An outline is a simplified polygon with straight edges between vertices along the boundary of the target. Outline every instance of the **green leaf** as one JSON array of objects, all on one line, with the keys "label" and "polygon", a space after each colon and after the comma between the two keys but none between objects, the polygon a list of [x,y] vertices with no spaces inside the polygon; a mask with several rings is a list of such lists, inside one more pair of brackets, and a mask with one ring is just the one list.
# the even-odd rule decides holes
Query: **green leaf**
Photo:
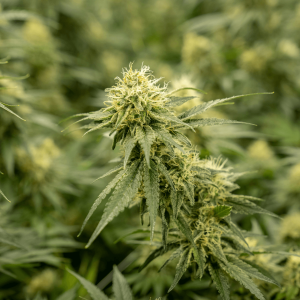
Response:
[{"label": "green leaf", "polygon": [[130,104],[126,109],[125,111],[125,109],[121,110],[118,114],[118,118],[115,126],[115,130],[117,130],[119,127],[128,116],[129,113],[132,107],[131,106]]},{"label": "green leaf", "polygon": [[19,244],[14,237],[7,233],[1,228],[0,229],[0,243],[2,243],[19,248],[23,249],[22,245]]},{"label": "green leaf", "polygon": [[209,264],[208,267],[210,273],[213,281],[215,283],[216,287],[220,294],[222,299],[225,300],[230,300],[230,296],[229,285],[227,277],[223,270],[218,267],[219,268],[213,268],[215,267],[211,264]]},{"label": "green leaf", "polygon": [[221,244],[221,240],[219,238],[218,240],[214,240],[214,242],[211,241],[207,246],[211,251],[215,257],[222,261],[226,263],[227,261],[226,257],[223,251]]},{"label": "green leaf", "polygon": [[74,118],[81,117],[85,117],[73,123],[66,127],[63,131],[75,124],[81,122],[85,120],[89,120],[100,121],[105,119],[110,118],[115,114],[109,111],[104,112],[103,110],[99,110],[99,111],[88,113],[84,113],[76,114],[74,115],[64,119],[59,122],[60,123],[67,121]]},{"label": "green leaf", "polygon": [[154,159],[156,162],[159,170],[164,176],[170,185],[173,190],[176,191],[175,186],[171,177],[166,167],[165,166],[158,158],[154,157]]},{"label": "green leaf", "polygon": [[262,250],[263,251],[258,251],[254,250],[253,253],[254,254],[276,254],[288,257],[289,256],[295,256],[300,257],[300,255],[296,254],[292,252],[278,251],[271,250],[267,251],[269,250],[264,251]]},{"label": "green leaf", "polygon": [[177,225],[179,229],[185,236],[190,242],[192,244],[194,251],[195,259],[200,269],[204,269],[204,265],[205,263],[202,259],[201,255],[199,255],[199,251],[194,241],[193,234],[188,224],[185,219],[183,214],[180,212],[179,211],[177,219],[174,220]]},{"label": "green leaf", "polygon": [[247,247],[240,243],[240,237],[234,234],[231,234],[230,230],[229,232],[222,233],[222,241],[228,239],[233,243],[236,249],[244,253],[246,253],[252,256],[253,256],[253,254],[249,249],[247,244],[246,243]]},{"label": "green leaf", "polygon": [[122,129],[118,131],[117,131],[113,138],[112,150],[114,150],[118,142],[122,139],[123,135],[123,131]]},{"label": "green leaf", "polygon": [[[194,128],[208,126],[212,126],[230,124],[240,124],[257,126],[254,124],[243,122],[232,120],[221,119],[215,118],[203,118],[201,119],[195,119],[187,120],[187,122],[184,122]],[[175,125],[174,128],[183,128],[183,126],[177,125]]]},{"label": "green leaf", "polygon": [[164,142],[166,142],[174,146],[180,150],[181,152],[185,154],[185,152],[181,146],[175,142],[170,133],[166,130],[161,128],[157,128],[156,130],[155,128],[155,134],[157,134],[158,138]]},{"label": "green leaf", "polygon": [[[0,268],[0,272],[6,275],[14,278],[17,279],[15,275],[11,272],[1,267]],[[11,263],[11,261],[8,262]]]},{"label": "green leaf", "polygon": [[102,291],[89,281],[82,277],[76,273],[68,269],[67,270],[67,271],[77,278],[87,291],[93,300],[109,300],[109,299]]},{"label": "green leaf", "polygon": [[129,134],[128,134],[124,142],[125,157],[124,158],[124,168],[126,167],[128,160],[132,151],[135,146],[136,142],[136,139]]},{"label": "green leaf", "polygon": [[0,189],[0,195],[2,195],[9,203],[10,201],[4,194]]},{"label": "green leaf", "polygon": [[167,96],[169,96],[180,91],[185,90],[192,90],[196,91],[200,93],[207,94],[207,92],[203,91],[203,90],[191,87],[182,87],[184,88],[180,88],[173,91],[166,95]]},{"label": "green leaf", "polygon": [[132,293],[129,286],[124,277],[120,272],[117,267],[118,266],[114,266],[113,269],[113,284],[112,288],[113,288],[114,295],[116,298],[116,300],[132,300]]},{"label": "green leaf", "polygon": [[145,194],[148,208],[149,212],[150,222],[150,238],[151,242],[153,240],[153,236],[156,219],[158,209],[159,201],[159,190],[158,171],[158,167],[151,159],[150,163],[150,167],[152,168],[149,169],[146,163],[146,161],[144,161],[144,178]]},{"label": "green leaf", "polygon": [[197,255],[199,256],[200,266],[198,262],[198,270],[196,274],[197,277],[201,279],[204,274],[205,269],[206,265],[205,266],[206,260],[206,256],[205,251],[201,245],[196,249],[198,250],[197,252],[199,253],[195,254],[195,248],[193,249],[194,257],[197,257]]},{"label": "green leaf", "polygon": [[124,169],[123,164],[124,163],[122,163],[118,165],[112,169],[108,171],[108,172],[103,175],[99,177],[95,180],[94,179],[93,183],[98,180],[102,178],[106,177],[114,173],[123,169]]},{"label": "green leaf", "polygon": [[183,182],[184,186],[183,186],[187,196],[189,199],[192,206],[193,206],[195,202],[194,195],[194,185],[188,182],[185,181]]},{"label": "green leaf", "polygon": [[[232,195],[229,197],[234,198],[236,198],[242,200],[258,201],[264,201],[264,199],[259,198],[247,195]],[[240,173],[243,174],[245,173]]]},{"label": "green leaf", "polygon": [[260,300],[265,300],[264,296],[262,294],[258,288],[245,272],[238,267],[229,262],[225,264],[221,262],[219,262],[221,268],[225,270],[229,275],[237,281],[239,282]]},{"label": "green leaf", "polygon": [[229,216],[232,208],[232,207],[224,205],[219,205],[215,207],[214,206],[213,212],[214,210],[214,216],[221,219],[228,216],[228,214]]},{"label": "green leaf", "polygon": [[175,287],[187,269],[190,262],[191,257],[191,253],[192,249],[188,249],[184,250],[176,267],[176,272],[174,280],[171,286],[168,291],[168,293]]},{"label": "green leaf", "polygon": [[236,225],[232,222],[228,223],[230,224],[230,228],[232,232],[236,235],[249,247],[249,246],[243,235],[242,231],[239,229],[237,225]]},{"label": "green leaf", "polygon": [[[281,286],[274,278],[269,272],[262,267],[256,264],[252,261],[250,261],[243,259],[243,263],[244,262],[251,266],[255,269],[260,273],[260,277],[262,274],[264,277],[264,279],[258,277],[252,276],[255,278],[261,279],[261,280],[269,282],[275,285],[276,285],[281,288]],[[243,268],[244,272],[245,271],[247,270]],[[248,275],[251,276],[250,272]]]},{"label": "green leaf", "polygon": [[76,294],[78,287],[76,286],[71,289],[65,292],[56,299],[57,300],[75,300],[76,296]]},{"label": "green leaf", "polygon": [[171,200],[173,212],[173,215],[174,219],[177,219],[178,213],[180,210],[181,206],[183,202],[184,197],[184,193],[180,191],[177,192],[173,190],[171,190]]},{"label": "green leaf", "polygon": [[93,233],[86,247],[87,249],[109,222],[128,206],[129,202],[134,198],[140,186],[141,182],[142,165],[138,159],[128,169],[125,176],[119,181],[112,195],[108,200],[102,217],[97,227]]},{"label": "green leaf", "polygon": [[188,101],[194,99],[194,98],[198,98],[198,96],[179,97],[172,96],[172,97],[168,98],[171,100],[164,105],[167,107],[174,107],[182,105]]},{"label": "green leaf", "polygon": [[0,79],[4,79],[17,80],[21,80],[25,79],[29,77],[29,74],[26,75],[18,77],[4,76],[0,76]]},{"label": "green leaf", "polygon": [[160,211],[162,223],[161,222],[162,239],[163,246],[166,248],[167,244],[168,230],[169,228],[170,218],[168,213],[164,207],[160,207]]},{"label": "green leaf", "polygon": [[249,214],[253,214],[257,213],[262,214],[266,214],[274,217],[279,218],[277,215],[269,211],[264,209],[252,202],[248,200],[244,199],[239,199],[235,197],[233,198],[228,198],[226,202],[228,205],[232,206],[232,212],[234,213]]},{"label": "green leaf", "polygon": [[162,272],[160,271],[169,263],[175,259],[181,256],[184,250],[184,248],[182,246],[178,248],[171,254],[172,255],[168,258],[170,259],[167,259],[161,267],[158,272]]},{"label": "green leaf", "polygon": [[[139,229],[137,230],[136,230],[122,236],[115,241],[114,242],[115,245],[117,243],[126,237],[130,236],[134,234],[143,233],[150,233],[150,230],[144,229]],[[155,231],[154,233],[160,233],[159,231]]]},{"label": "green leaf", "polygon": [[288,285],[286,289],[286,299],[284,300],[296,300],[296,298],[300,290],[300,288],[296,286],[292,285]]},{"label": "green leaf", "polygon": [[109,121],[105,123],[101,123],[97,125],[93,124],[89,125],[91,126],[91,129],[85,132],[84,135],[85,135],[93,131],[106,127],[110,124],[111,124],[111,120],[109,120]]},{"label": "green leaf", "polygon": [[79,237],[80,236],[88,221],[97,208],[101,203],[103,199],[107,196],[116,185],[119,181],[125,174],[125,170],[122,170],[121,172],[117,174],[117,175],[105,188],[100,194],[93,204],[87,216],[84,221],[80,231],[77,237]]},{"label": "green leaf", "polygon": [[8,108],[5,106],[7,105],[1,102],[0,103],[0,108],[2,108],[15,116],[24,121],[26,121],[26,120],[22,118],[18,115]]},{"label": "green leaf", "polygon": [[144,215],[147,211],[147,207],[146,200],[147,199],[143,198],[140,203],[140,217],[141,225],[145,224],[144,223]]},{"label": "green leaf", "polygon": [[[182,121],[174,115],[173,115],[169,113],[160,113],[160,115],[163,120],[167,120],[174,123],[180,124],[182,126],[190,128],[191,130],[195,132],[195,129],[194,131],[193,127],[186,123]],[[152,112],[150,113],[157,116],[157,119],[159,115]]]},{"label": "green leaf", "polygon": [[227,98],[214,100],[207,102],[201,104],[192,108],[189,110],[184,112],[180,115],[177,117],[183,120],[191,119],[194,116],[198,114],[200,114],[204,112],[208,109],[220,103],[231,100],[244,97],[256,95],[269,94],[273,94],[271,93],[255,93],[251,94],[248,94],[235,96]]},{"label": "green leaf", "polygon": [[177,131],[173,131],[172,134],[177,140],[185,144],[186,146],[191,147],[192,145],[191,141],[183,134],[182,133]]},{"label": "green leaf", "polygon": [[136,131],[136,140],[138,141],[142,148],[144,152],[145,158],[149,168],[150,168],[150,154],[151,146],[153,143],[156,137],[154,132],[150,126],[144,126],[143,128],[139,126]]},{"label": "green leaf", "polygon": [[192,232],[182,212],[179,212],[178,215],[177,219],[175,219],[175,221],[179,229],[191,243],[193,245],[196,247],[193,236]]},{"label": "green leaf", "polygon": [[164,255],[167,252],[174,249],[179,247],[179,245],[177,242],[168,243],[166,248],[163,246],[159,248],[154,250],[148,257],[141,267],[140,266],[139,271],[143,270],[145,267],[155,259],[160,256]]}]

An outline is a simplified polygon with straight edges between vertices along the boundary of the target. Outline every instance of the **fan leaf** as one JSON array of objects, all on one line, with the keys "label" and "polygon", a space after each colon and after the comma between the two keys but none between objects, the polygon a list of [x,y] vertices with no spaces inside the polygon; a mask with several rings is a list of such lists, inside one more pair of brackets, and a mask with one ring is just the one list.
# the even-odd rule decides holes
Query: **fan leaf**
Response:
[{"label": "fan leaf", "polygon": [[137,127],[136,134],[136,140],[138,141],[144,152],[145,158],[148,166],[150,169],[150,154],[151,146],[153,143],[155,139],[155,134],[151,127],[149,126],[144,126],[143,128],[141,127]]},{"label": "fan leaf", "polygon": [[211,264],[208,265],[209,272],[211,276],[214,283],[215,283],[216,287],[219,292],[222,299],[225,300],[230,300],[229,284],[228,281],[227,277],[223,270],[219,268],[213,268],[215,267]]},{"label": "fan leaf", "polygon": [[184,250],[180,257],[180,259],[176,267],[176,271],[174,280],[171,286],[168,291],[168,293],[173,290],[173,289],[177,284],[187,269],[191,259],[191,253],[192,249],[187,249],[185,250]]},{"label": "fan leaf", "polygon": [[84,221],[80,231],[78,235],[78,237],[80,236],[88,221],[102,201],[111,191],[122,178],[125,174],[125,170],[122,170],[122,171],[118,173],[114,179],[110,182],[100,194],[93,204],[87,216]]},{"label": "fan leaf", "polygon": [[83,286],[87,291],[93,300],[109,300],[109,299],[102,291],[89,281],[82,277],[76,273],[68,269],[67,270],[68,272],[78,279]]},{"label": "fan leaf", "polygon": [[144,163],[144,182],[146,199],[149,212],[150,222],[150,239],[152,242],[154,231],[157,214],[159,202],[159,190],[158,171],[158,167],[151,159],[150,163],[150,167],[152,168],[149,169],[147,164],[145,160]]},{"label": "fan leaf", "polygon": [[126,280],[117,267],[118,266],[114,266],[113,269],[113,284],[112,288],[115,296],[117,300],[131,300],[133,299],[131,290]]},{"label": "fan leaf", "polygon": [[140,186],[141,182],[142,165],[138,159],[129,168],[125,175],[118,183],[112,195],[108,200],[102,217],[97,227],[91,237],[86,247],[87,249],[109,222],[128,206],[129,202],[134,198]]}]

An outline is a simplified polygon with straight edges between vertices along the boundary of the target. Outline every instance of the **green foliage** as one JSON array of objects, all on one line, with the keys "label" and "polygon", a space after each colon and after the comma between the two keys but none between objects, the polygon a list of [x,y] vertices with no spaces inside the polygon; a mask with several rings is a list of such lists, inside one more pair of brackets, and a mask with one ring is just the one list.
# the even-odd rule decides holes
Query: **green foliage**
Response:
[{"label": "green foliage", "polygon": [[229,285],[227,276],[225,275],[223,270],[218,266],[214,265],[214,266],[210,264],[209,267],[209,271],[211,275],[212,279],[216,286],[220,294],[223,299],[228,300],[230,299]]},{"label": "green foliage", "polygon": [[77,278],[84,287],[88,292],[92,298],[94,300],[108,300],[109,298],[99,289],[89,281],[84,278],[76,273],[70,270],[67,271]]},{"label": "green foliage", "polygon": [[[124,277],[120,272],[116,266],[114,266],[113,271],[113,290],[114,296],[116,300],[132,300],[133,298],[132,293],[129,286]],[[109,298],[96,286],[89,281],[84,278],[76,273],[70,270],[67,271],[76,277],[88,292],[93,300],[108,300]]]},{"label": "green foliage", "polygon": [[121,300],[132,300],[132,293],[128,284],[127,283],[125,279],[116,266],[114,266],[113,281],[113,291],[116,298],[116,299]]},{"label": "green foliage", "polygon": [[222,205],[215,207],[214,209],[214,213],[215,217],[220,218],[224,218],[230,215],[230,214],[232,207],[224,205],[225,206],[220,206]]}]

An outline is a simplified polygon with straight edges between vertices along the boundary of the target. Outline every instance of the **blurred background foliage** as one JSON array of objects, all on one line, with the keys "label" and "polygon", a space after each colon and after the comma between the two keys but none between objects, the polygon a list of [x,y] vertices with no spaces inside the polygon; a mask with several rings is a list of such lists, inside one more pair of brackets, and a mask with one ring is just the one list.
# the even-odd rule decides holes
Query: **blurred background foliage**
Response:
[{"label": "blurred background foliage", "polygon": [[[189,137],[201,152],[201,157],[221,155],[229,159],[228,164],[243,172],[247,172],[239,181],[240,193],[266,199],[261,205],[283,217],[278,221],[265,216],[235,217],[235,221],[246,230],[267,235],[260,243],[288,243],[290,251],[299,251],[300,241],[300,5],[297,0],[226,0],[147,0],[143,1],[127,0],[2,0],[0,6],[0,62],[9,61],[0,65],[0,103],[19,106],[10,108],[27,122],[1,109],[0,114],[0,188],[10,203],[0,194],[0,299],[59,299],[74,299],[79,296],[89,297],[83,288],[77,289],[75,278],[64,270],[67,266],[111,295],[112,265],[117,264],[129,282],[136,299],[150,298],[199,300],[218,299],[216,290],[207,277],[200,281],[191,281],[188,273],[167,297],[166,292],[173,278],[175,266],[171,264],[157,275],[163,259],[159,259],[139,274],[137,269],[152,249],[134,243],[147,243],[144,232],[137,232],[134,241],[128,237],[114,243],[120,237],[141,227],[135,209],[127,210],[111,223],[89,250],[83,249],[104,207],[101,207],[79,240],[76,235],[92,203],[110,178],[94,181],[108,170],[116,157],[119,150],[111,151],[111,139],[105,132],[86,135],[75,127],[68,134],[60,133],[69,123],[58,123],[69,115],[100,109],[105,99],[104,89],[112,85],[116,76],[132,61],[137,69],[143,63],[149,65],[157,77],[164,77],[170,88],[195,87],[208,91],[207,95],[199,95],[198,102],[252,92],[276,92],[272,95],[258,96],[239,100],[233,105],[222,106],[208,113],[210,117],[228,118],[258,125],[229,125],[200,128],[195,133],[189,132]],[[299,257],[285,259],[264,255],[257,258],[256,264],[266,264],[281,283],[283,289],[260,283],[260,287],[268,300],[300,299]],[[233,299],[254,299],[242,286],[232,284]],[[17,81],[6,77],[17,77],[30,74],[27,79]],[[257,240],[250,238],[249,242],[256,246]],[[190,107],[197,102],[189,102]]]}]

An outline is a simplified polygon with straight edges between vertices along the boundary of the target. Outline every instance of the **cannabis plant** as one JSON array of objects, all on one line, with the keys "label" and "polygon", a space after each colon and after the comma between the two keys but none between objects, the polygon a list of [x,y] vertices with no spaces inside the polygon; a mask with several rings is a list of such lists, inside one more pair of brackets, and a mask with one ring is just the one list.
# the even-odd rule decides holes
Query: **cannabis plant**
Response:
[{"label": "cannabis plant", "polygon": [[172,260],[178,258],[175,278],[168,292],[174,288],[190,265],[194,266],[194,277],[201,278],[205,273],[209,273],[223,299],[230,299],[228,277],[237,280],[259,299],[265,298],[250,277],[276,284],[277,283],[267,272],[246,262],[243,257],[253,255],[245,240],[243,232],[230,220],[231,213],[251,214],[255,213],[275,215],[254,203],[261,200],[255,197],[233,194],[238,187],[235,180],[243,174],[238,174],[225,167],[225,162],[221,158],[201,159],[189,140],[180,130],[188,128],[192,130],[197,127],[242,122],[215,118],[202,118],[196,117],[210,108],[231,100],[255,94],[235,96],[202,103],[176,116],[174,108],[196,97],[175,97],[179,89],[168,93],[166,84],[160,86],[148,67],[143,65],[141,70],[134,70],[131,63],[128,69],[123,69],[123,78],[116,77],[116,85],[106,90],[108,99],[105,103],[107,107],[94,112],[76,115],[83,117],[77,122],[90,121],[90,123],[82,126],[87,133],[100,129],[110,129],[109,135],[113,135],[113,150],[119,142],[123,154],[118,165],[100,178],[117,172],[116,176],[100,194],[94,203],[82,226],[80,233],[102,200],[108,198],[104,212],[86,247],[89,247],[109,222],[128,206],[139,205],[141,222],[143,225],[145,213],[149,214],[150,242],[152,241],[157,217],[161,218],[161,246],[150,255],[141,268],[146,267],[152,260],[172,250],[170,258],[163,264],[162,268]]}]

